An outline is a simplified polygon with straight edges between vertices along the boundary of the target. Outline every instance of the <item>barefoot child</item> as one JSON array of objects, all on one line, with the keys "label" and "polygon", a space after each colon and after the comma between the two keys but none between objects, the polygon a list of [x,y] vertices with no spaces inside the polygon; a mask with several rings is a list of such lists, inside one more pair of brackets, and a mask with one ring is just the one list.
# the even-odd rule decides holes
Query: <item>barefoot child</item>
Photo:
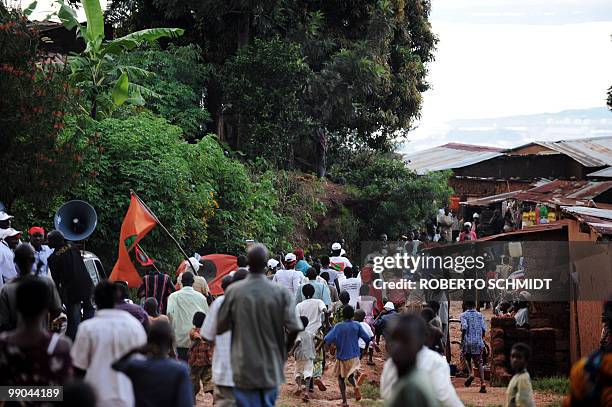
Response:
[{"label": "barefoot child", "polygon": [[195,312],[193,319],[193,327],[189,334],[191,341],[191,346],[188,355],[188,362],[190,370],[190,376],[192,383],[194,398],[198,393],[202,385],[204,392],[212,393],[214,386],[212,379],[212,361],[213,345],[200,336],[200,330],[205,320],[205,314],[202,312]]},{"label": "barefoot child", "polygon": [[[292,352],[296,361],[295,368],[295,379],[298,386],[297,394],[302,394],[302,400],[306,402],[309,398],[308,393],[308,387],[312,378],[313,374],[315,354],[314,339],[314,335],[308,330],[306,329],[298,333]],[[309,322],[308,318],[304,316],[299,316],[305,328],[308,326]]]},{"label": "barefoot child", "polygon": [[371,338],[364,330],[358,322],[352,320],[354,313],[354,309],[349,305],[345,305],[342,312],[343,321],[334,326],[324,339],[327,345],[335,344],[336,348],[336,364],[334,369],[334,373],[337,378],[342,398],[342,406],[348,406],[346,394],[346,382],[355,388],[355,398],[358,402],[361,398],[359,386],[364,376],[357,377],[360,366],[360,358],[359,338],[363,339],[367,347],[369,345]]},{"label": "barefoot child", "polygon": [[510,356],[511,366],[515,373],[510,382],[507,389],[505,407],[535,407],[535,402],[533,396],[533,392],[529,372],[526,370],[531,351],[530,347],[523,343],[515,343],[512,348]]}]

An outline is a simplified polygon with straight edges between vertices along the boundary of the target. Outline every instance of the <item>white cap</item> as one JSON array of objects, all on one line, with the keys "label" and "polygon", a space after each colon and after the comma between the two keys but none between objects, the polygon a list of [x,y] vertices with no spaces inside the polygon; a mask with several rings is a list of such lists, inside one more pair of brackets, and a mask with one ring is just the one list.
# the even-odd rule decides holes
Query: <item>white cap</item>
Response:
[{"label": "white cap", "polygon": [[194,257],[190,257],[189,260],[189,261],[193,267],[193,270],[187,263],[185,270],[185,271],[189,271],[193,272],[195,270],[196,274],[199,270],[200,266],[199,260]]},{"label": "white cap", "polygon": [[296,261],[297,259],[295,254],[293,253],[287,253],[285,257],[285,261],[289,262]]},{"label": "white cap", "polygon": [[464,227],[467,226],[471,227],[472,225],[472,223],[470,222],[464,222]]},{"label": "white cap", "polygon": [[279,263],[279,261],[275,259],[269,259],[267,263],[268,268],[273,269],[277,267]]},{"label": "white cap", "polygon": [[341,248],[342,248],[340,243],[336,242],[332,244],[331,249],[335,251],[336,250],[341,250]]},{"label": "white cap", "polygon": [[531,293],[530,293],[526,291],[521,291],[519,295],[519,298],[524,301],[531,301],[532,296]]},{"label": "white cap", "polygon": [[14,229],[15,228],[8,228],[6,229],[1,229],[1,234],[0,239],[4,239],[8,237],[13,237],[22,234],[22,232]]},{"label": "white cap", "polygon": [[0,211],[0,221],[3,221],[8,220],[13,218],[13,216],[12,216],[7,213],[3,211]]},{"label": "white cap", "polygon": [[393,303],[389,301],[390,302],[388,302],[384,305],[384,309],[387,310],[395,310],[395,307]]},{"label": "white cap", "polygon": [[477,213],[474,213],[473,216],[473,218],[478,218],[481,216]]}]

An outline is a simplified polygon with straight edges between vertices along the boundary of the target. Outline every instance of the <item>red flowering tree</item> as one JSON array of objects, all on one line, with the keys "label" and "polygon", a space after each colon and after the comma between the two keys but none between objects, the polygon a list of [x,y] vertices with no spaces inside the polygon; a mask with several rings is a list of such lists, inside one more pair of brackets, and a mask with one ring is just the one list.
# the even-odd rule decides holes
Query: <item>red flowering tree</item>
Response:
[{"label": "red flowering tree", "polygon": [[46,63],[43,55],[38,52],[38,34],[35,28],[30,27],[26,17],[15,11],[8,11],[0,3],[0,181],[0,199],[9,209],[17,197],[35,204],[44,203],[71,185],[77,173],[76,169],[79,159],[76,148],[76,139],[62,136],[65,115],[73,104],[75,93],[66,82],[66,67],[60,64]]}]

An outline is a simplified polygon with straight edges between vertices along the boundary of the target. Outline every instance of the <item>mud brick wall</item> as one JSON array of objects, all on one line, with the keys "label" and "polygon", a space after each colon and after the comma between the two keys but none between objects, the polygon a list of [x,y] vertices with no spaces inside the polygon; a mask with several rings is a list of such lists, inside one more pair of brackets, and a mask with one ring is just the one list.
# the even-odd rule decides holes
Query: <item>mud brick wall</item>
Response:
[{"label": "mud brick wall", "polygon": [[532,356],[528,369],[532,377],[539,377],[552,376],[558,373],[558,368],[556,354],[556,334],[555,329],[550,327],[529,329],[517,328],[513,317],[493,317],[491,321],[490,341],[491,345],[491,385],[496,386],[506,386],[512,376],[510,365],[510,352],[514,343],[521,342],[529,344],[532,349]]}]

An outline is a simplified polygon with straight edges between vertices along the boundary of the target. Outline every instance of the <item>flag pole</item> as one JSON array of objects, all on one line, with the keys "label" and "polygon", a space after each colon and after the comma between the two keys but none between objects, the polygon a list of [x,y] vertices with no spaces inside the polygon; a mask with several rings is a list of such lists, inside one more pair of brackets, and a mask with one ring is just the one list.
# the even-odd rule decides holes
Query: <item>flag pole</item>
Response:
[{"label": "flag pole", "polygon": [[189,257],[177,241],[154,213],[138,195],[131,189],[130,190],[131,194],[133,194],[144,207],[145,207],[161,228],[172,240],[183,255],[187,261],[193,271],[194,275],[197,275],[195,268],[189,259]]},{"label": "flag pole", "polygon": [[[144,249],[138,244],[136,244],[137,247],[147,258],[151,259]],[[153,260],[152,268],[153,267],[156,271],[160,272],[160,271],[155,265]]]}]

